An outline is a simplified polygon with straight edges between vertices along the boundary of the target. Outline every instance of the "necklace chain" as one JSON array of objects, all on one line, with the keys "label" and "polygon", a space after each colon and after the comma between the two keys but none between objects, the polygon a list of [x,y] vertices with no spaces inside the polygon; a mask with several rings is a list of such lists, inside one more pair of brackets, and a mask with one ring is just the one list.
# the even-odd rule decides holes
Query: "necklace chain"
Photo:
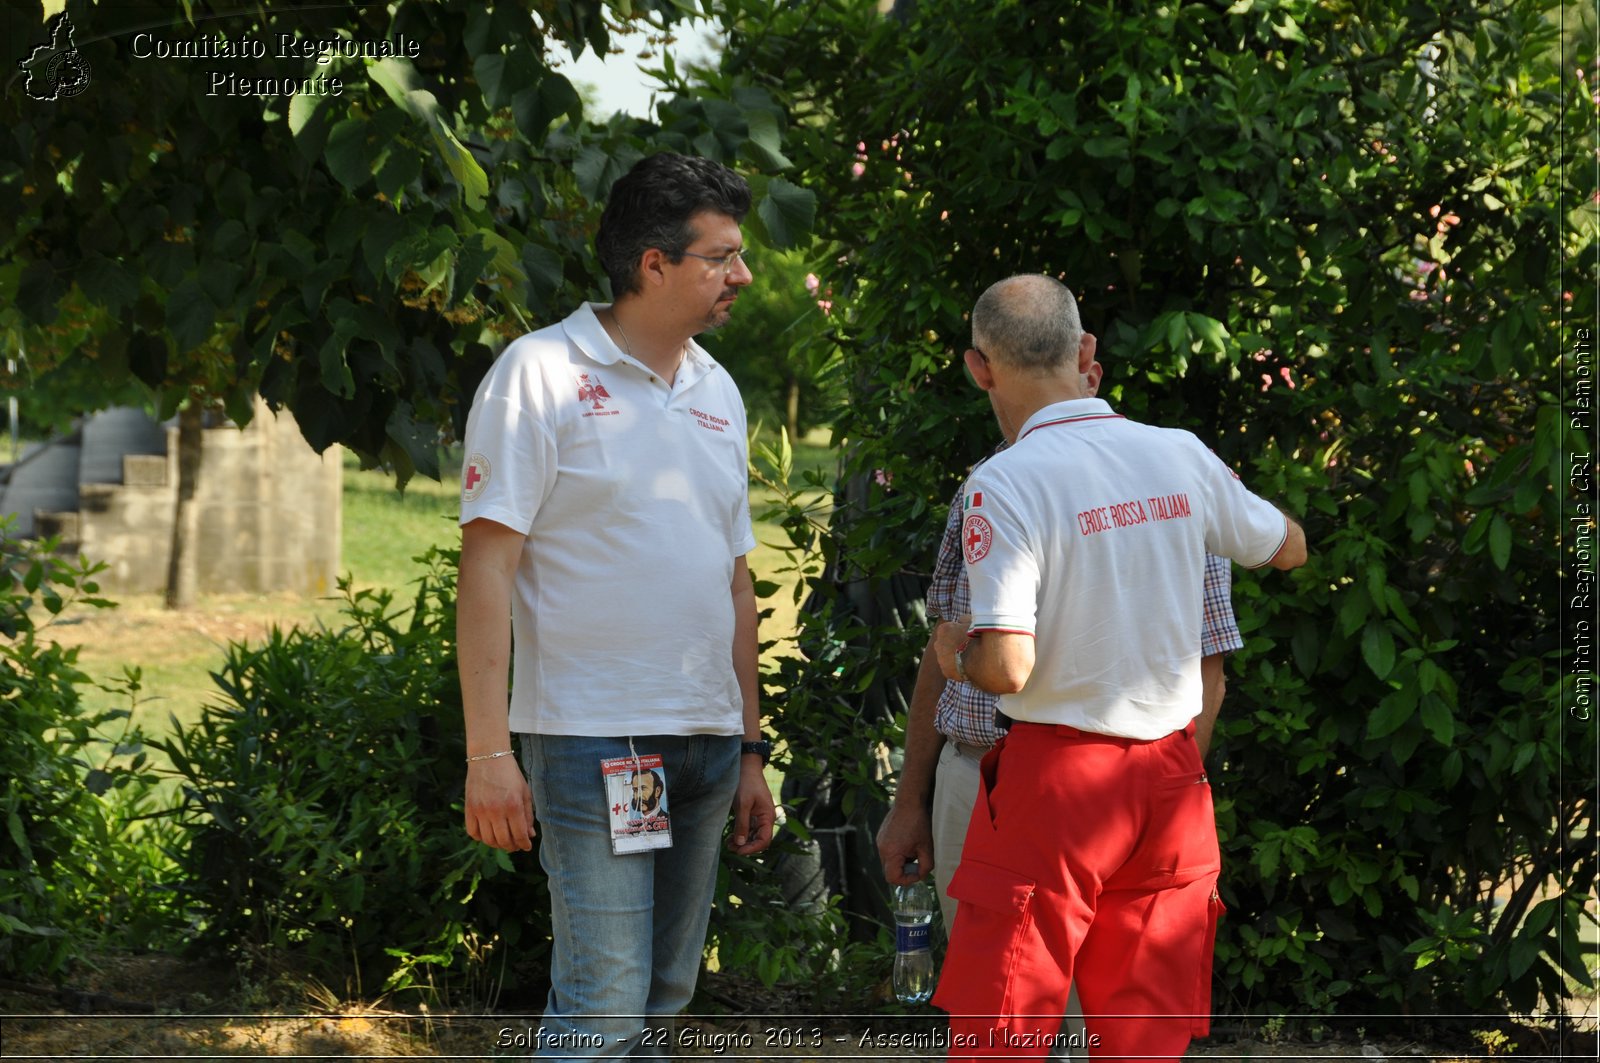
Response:
[{"label": "necklace chain", "polygon": [[613,323],[616,327],[623,341],[625,351],[631,358],[631,344],[626,333],[614,308],[610,308],[610,315]]}]

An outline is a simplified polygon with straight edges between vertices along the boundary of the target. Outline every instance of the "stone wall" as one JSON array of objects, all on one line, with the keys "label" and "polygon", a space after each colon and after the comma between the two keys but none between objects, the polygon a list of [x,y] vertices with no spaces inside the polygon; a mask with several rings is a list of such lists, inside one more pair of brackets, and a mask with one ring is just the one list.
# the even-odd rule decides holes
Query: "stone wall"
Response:
[{"label": "stone wall", "polygon": [[[196,499],[198,509],[197,580],[201,593],[289,592],[318,597],[335,591],[340,567],[342,452],[336,447],[319,456],[307,444],[290,414],[278,416],[259,403],[252,422],[243,430],[230,426],[205,429],[202,469]],[[162,592],[166,586],[177,483],[177,428],[168,427],[166,455],[125,455],[121,484],[80,484],[77,552],[110,565],[99,581],[110,594]]]}]

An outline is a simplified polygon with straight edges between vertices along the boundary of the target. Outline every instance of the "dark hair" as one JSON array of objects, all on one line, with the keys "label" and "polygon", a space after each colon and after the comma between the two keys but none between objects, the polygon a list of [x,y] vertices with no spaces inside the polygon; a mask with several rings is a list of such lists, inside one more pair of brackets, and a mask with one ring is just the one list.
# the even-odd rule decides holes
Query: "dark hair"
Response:
[{"label": "dark hair", "polygon": [[664,152],[644,158],[613,185],[595,242],[599,261],[610,280],[614,298],[639,289],[637,270],[644,251],[656,247],[677,261],[696,236],[688,220],[700,211],[713,211],[741,221],[750,208],[751,196],[747,182],[727,167],[713,160]]}]

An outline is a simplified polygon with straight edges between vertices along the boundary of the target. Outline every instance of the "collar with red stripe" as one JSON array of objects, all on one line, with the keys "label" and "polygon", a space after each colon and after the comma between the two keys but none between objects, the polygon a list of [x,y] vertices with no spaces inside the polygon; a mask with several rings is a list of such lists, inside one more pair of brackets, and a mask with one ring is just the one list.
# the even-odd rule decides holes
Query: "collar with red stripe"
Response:
[{"label": "collar with red stripe", "polygon": [[1018,442],[1037,429],[1109,419],[1124,419],[1121,415],[1115,414],[1104,400],[1095,397],[1054,403],[1039,410],[1027,421],[1018,435]]}]

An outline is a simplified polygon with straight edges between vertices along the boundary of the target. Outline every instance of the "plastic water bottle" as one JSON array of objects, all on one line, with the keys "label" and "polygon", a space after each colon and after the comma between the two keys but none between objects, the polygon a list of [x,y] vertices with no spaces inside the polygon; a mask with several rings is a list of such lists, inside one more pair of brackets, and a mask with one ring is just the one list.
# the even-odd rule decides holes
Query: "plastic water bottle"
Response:
[{"label": "plastic water bottle", "polygon": [[[939,909],[937,899],[931,879],[925,878],[911,885],[896,886],[894,892],[894,914],[896,922],[896,957],[893,972],[893,985],[896,997],[901,1003],[914,1004],[926,1002],[932,995],[935,981],[931,934],[933,920]],[[908,875],[917,874],[917,863],[912,861],[904,864],[904,872]]]}]

